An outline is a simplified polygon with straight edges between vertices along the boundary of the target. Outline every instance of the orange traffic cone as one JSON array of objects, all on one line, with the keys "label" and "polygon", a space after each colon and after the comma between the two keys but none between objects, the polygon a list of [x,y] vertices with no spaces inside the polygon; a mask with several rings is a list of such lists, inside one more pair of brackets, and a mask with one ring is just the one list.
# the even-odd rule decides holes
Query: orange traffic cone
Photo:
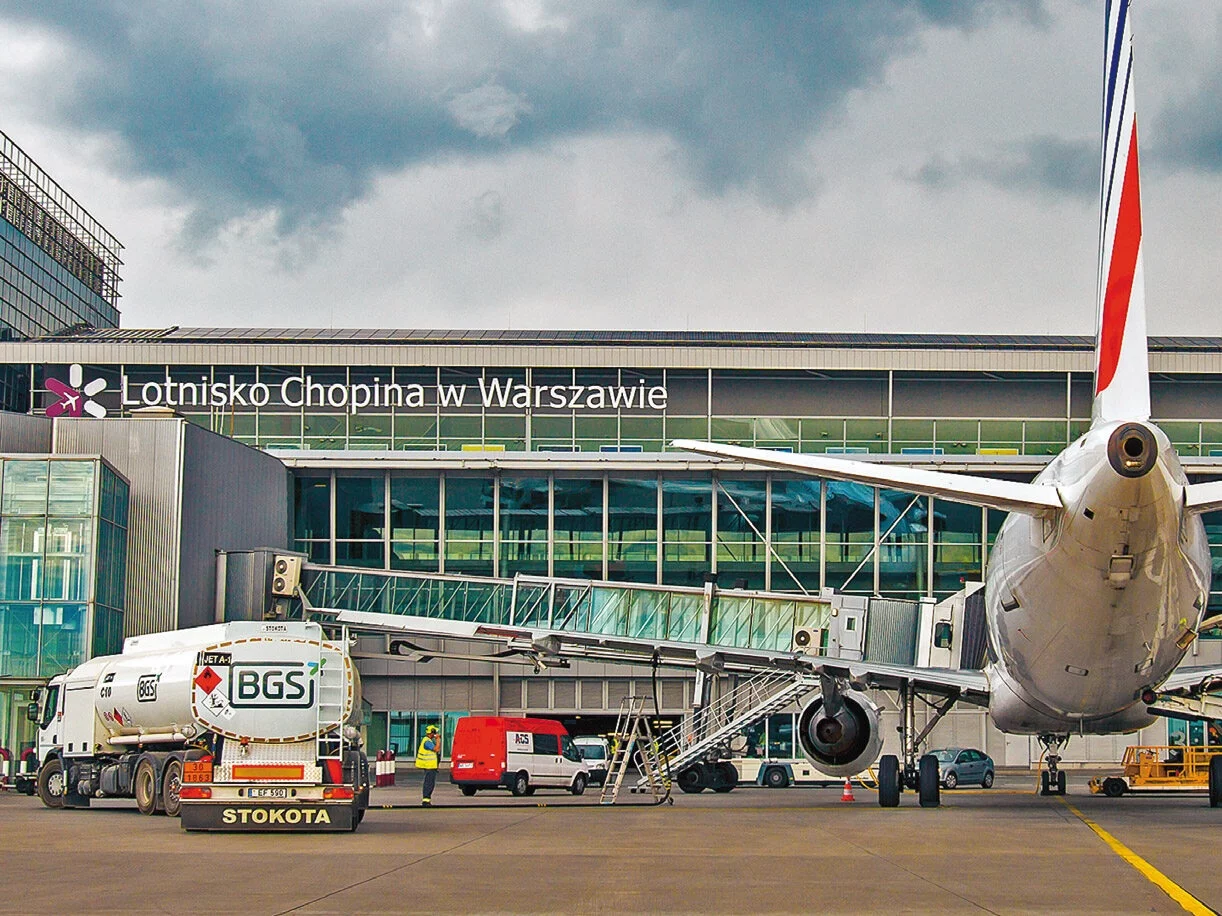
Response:
[{"label": "orange traffic cone", "polygon": [[842,802],[854,802],[855,798],[852,790],[851,779],[846,778],[841,799]]}]

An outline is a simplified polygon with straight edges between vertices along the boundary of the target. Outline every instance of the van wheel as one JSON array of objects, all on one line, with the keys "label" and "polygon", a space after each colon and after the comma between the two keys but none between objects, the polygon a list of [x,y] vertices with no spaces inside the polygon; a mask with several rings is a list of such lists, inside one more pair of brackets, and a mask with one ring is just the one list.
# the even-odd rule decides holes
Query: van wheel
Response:
[{"label": "van wheel", "polygon": [[584,793],[586,786],[586,779],[585,775],[579,773],[575,778],[570,790],[573,795],[580,796]]},{"label": "van wheel", "polygon": [[57,757],[53,757],[45,762],[37,774],[37,791],[41,801],[46,807],[55,809],[62,808],[64,804],[63,790],[64,780],[62,761]]},{"label": "van wheel", "polygon": [[511,792],[513,796],[518,797],[526,796],[530,790],[529,780],[528,775],[524,772],[517,773],[511,786]]},{"label": "van wheel", "polygon": [[157,802],[156,771],[152,761],[146,758],[138,762],[134,775],[133,788],[138,810],[145,815],[152,815],[156,812]]},{"label": "van wheel", "polygon": [[166,765],[163,775],[162,784],[162,800],[165,813],[171,817],[179,817],[181,810],[181,795],[183,763],[177,759],[171,759]]},{"label": "van wheel", "polygon": [[472,797],[476,795],[477,789],[475,786],[462,786],[461,789],[462,794],[467,797]]}]

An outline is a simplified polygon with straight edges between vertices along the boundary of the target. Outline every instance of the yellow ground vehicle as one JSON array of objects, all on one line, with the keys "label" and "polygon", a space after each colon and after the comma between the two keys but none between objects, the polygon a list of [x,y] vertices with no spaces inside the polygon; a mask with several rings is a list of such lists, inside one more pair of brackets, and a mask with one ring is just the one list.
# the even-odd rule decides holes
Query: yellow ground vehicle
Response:
[{"label": "yellow ground vehicle", "polygon": [[1129,746],[1125,751],[1122,761],[1123,774],[1092,778],[1089,784],[1091,792],[1118,798],[1127,792],[1209,792],[1210,759],[1222,754],[1222,746],[1202,747],[1162,746]]}]

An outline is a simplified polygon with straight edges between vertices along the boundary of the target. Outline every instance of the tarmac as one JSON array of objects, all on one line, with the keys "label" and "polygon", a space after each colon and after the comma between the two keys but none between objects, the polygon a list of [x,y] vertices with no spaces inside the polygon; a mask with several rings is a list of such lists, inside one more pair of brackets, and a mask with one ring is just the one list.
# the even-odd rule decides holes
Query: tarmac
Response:
[{"label": "tarmac", "polygon": [[34,798],[0,792],[0,840],[6,853],[0,873],[0,913],[125,912],[135,913],[602,912],[799,913],[1207,913],[1222,908],[1222,871],[1216,865],[1222,815],[1201,796],[1108,798],[1088,795],[1085,773],[1072,773],[1066,799],[1038,797],[1032,772],[1001,773],[994,788],[943,791],[941,808],[921,809],[912,793],[904,793],[899,809],[881,809],[873,792],[855,785],[856,802],[841,802],[842,788],[740,789],[727,794],[676,794],[673,805],[650,806],[645,798],[624,793],[616,807],[599,806],[596,788],[579,797],[545,789],[526,799],[488,791],[469,799],[441,780],[431,809],[420,809],[418,782],[410,771],[393,788],[374,789],[373,805],[355,834],[186,834],[175,819],[140,816],[131,802],[97,802],[92,810],[47,810]]}]

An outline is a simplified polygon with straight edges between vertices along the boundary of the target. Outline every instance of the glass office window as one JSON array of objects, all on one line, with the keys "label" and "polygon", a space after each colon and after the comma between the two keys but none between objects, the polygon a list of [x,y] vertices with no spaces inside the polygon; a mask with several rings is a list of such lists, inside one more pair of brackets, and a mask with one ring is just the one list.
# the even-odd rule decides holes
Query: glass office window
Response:
[{"label": "glass office window", "polygon": [[718,581],[723,586],[762,589],[765,583],[765,569],[767,562],[767,548],[764,542],[767,524],[766,482],[762,480],[719,479],[716,497],[717,513],[717,547]]},{"label": "glass office window", "polygon": [[603,479],[557,478],[553,481],[554,521],[553,568],[555,576],[595,579],[603,579]]},{"label": "glass office window", "polygon": [[494,483],[492,477],[468,477],[446,476],[445,481],[445,515],[446,519],[445,560],[447,572],[489,576],[493,574],[494,516]]},{"label": "glass office window", "polygon": [[664,478],[662,482],[662,582],[666,584],[687,585],[701,585],[711,571],[712,497],[711,480]]},{"label": "glass office window", "polygon": [[20,515],[45,515],[47,510],[48,461],[42,460],[13,459],[4,462],[0,510],[5,516]]},{"label": "glass office window", "polygon": [[391,495],[390,508],[391,568],[435,572],[438,568],[440,486],[437,477],[408,477],[392,476],[390,481]]},{"label": "glass office window", "polygon": [[773,478],[772,487],[772,544],[775,555],[772,559],[771,584],[774,591],[806,590],[813,593],[820,589],[820,504],[822,483],[817,480],[786,480]]},{"label": "glass office window", "polygon": [[501,558],[500,575],[511,576],[517,573],[547,575],[548,571],[547,545],[548,541],[549,485],[547,477],[529,478],[502,477],[500,483],[500,526]]},{"label": "glass office window", "polygon": [[934,557],[933,584],[935,595],[946,595],[959,590],[966,581],[980,581],[983,575],[983,550],[985,510],[978,507],[939,499],[934,501],[933,522]]},{"label": "glass office window", "polygon": [[873,570],[871,553],[875,535],[874,524],[875,489],[867,485],[843,481],[827,481],[825,485],[826,497],[826,575],[825,586],[860,593],[873,592]]},{"label": "glass office window", "polygon": [[52,460],[49,467],[49,481],[47,503],[47,514],[54,516],[71,516],[86,517],[93,514],[95,464],[91,461],[74,461]]},{"label": "glass office window", "polygon": [[883,540],[878,552],[879,592],[897,597],[916,598],[927,593],[928,523],[928,498],[891,490],[879,490],[879,533],[891,531]]},{"label": "glass office window", "polygon": [[608,482],[608,575],[613,580],[648,582],[657,582],[657,479],[612,478]]}]

